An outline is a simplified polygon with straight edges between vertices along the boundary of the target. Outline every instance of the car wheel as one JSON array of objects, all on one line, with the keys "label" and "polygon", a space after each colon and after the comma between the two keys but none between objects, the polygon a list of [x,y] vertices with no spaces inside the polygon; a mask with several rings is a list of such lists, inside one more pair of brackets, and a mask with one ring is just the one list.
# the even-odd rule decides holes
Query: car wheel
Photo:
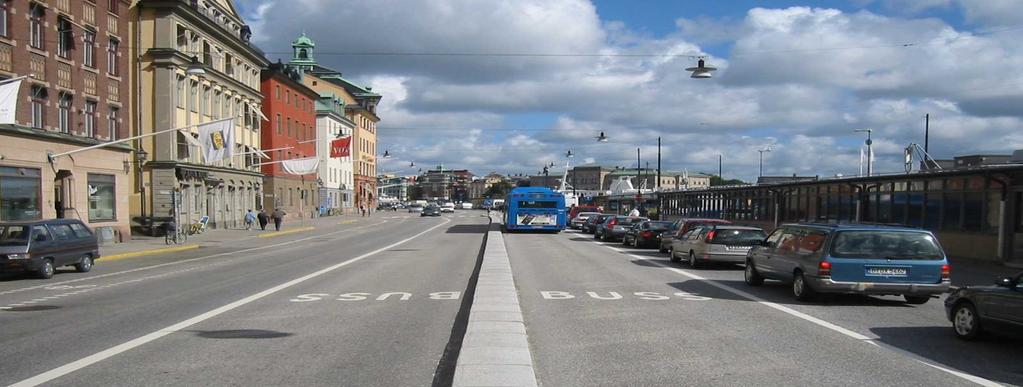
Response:
[{"label": "car wheel", "polygon": [[76,271],[82,273],[89,272],[93,265],[93,260],[90,255],[86,255],[82,257],[78,263],[74,265]]},{"label": "car wheel", "polygon": [[929,301],[931,297],[927,296],[917,296],[903,295],[904,298],[908,304],[917,305],[925,304]]},{"label": "car wheel", "polygon": [[803,301],[807,301],[812,300],[814,296],[814,292],[812,288],[808,285],[802,272],[797,272],[793,280],[792,287],[793,294],[797,300]]},{"label": "car wheel", "polygon": [[670,257],[670,261],[673,262],[679,262],[682,260],[674,253],[676,252],[672,249],[674,248],[669,248],[668,251]]},{"label": "car wheel", "polygon": [[701,265],[699,261],[697,260],[695,255],[693,251],[689,251],[689,258],[688,263],[690,267],[695,269],[700,267]]},{"label": "car wheel", "polygon": [[981,329],[980,320],[975,308],[970,302],[961,302],[953,308],[953,329],[957,337],[968,340],[975,339],[981,334]]},{"label": "car wheel", "polygon": [[751,286],[759,286],[764,283],[764,279],[755,268],[751,262],[747,262],[745,268],[744,279],[747,284]]},{"label": "car wheel", "polygon": [[55,270],[52,260],[48,259],[44,259],[41,268],[37,272],[37,276],[42,279],[49,279],[53,277]]}]

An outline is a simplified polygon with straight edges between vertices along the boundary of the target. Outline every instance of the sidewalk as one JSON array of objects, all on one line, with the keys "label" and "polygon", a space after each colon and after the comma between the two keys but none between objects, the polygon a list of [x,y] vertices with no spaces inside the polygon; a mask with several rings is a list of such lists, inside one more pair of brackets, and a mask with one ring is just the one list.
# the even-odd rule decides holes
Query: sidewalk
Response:
[{"label": "sidewalk", "polygon": [[[129,242],[100,246],[101,256],[110,259],[118,259],[144,255],[155,254],[194,249],[203,245],[216,244],[249,238],[268,237],[276,235],[271,221],[266,231],[260,230],[257,223],[249,232],[243,229],[208,229],[200,235],[188,235],[186,242],[178,245],[166,245],[164,236],[156,237],[133,235]],[[321,228],[336,225],[343,221],[357,221],[361,219],[373,219],[373,217],[364,218],[356,216],[346,215],[344,216],[332,216],[301,220],[297,219],[286,219],[279,234],[288,235],[303,231],[311,231],[315,228]]]}]

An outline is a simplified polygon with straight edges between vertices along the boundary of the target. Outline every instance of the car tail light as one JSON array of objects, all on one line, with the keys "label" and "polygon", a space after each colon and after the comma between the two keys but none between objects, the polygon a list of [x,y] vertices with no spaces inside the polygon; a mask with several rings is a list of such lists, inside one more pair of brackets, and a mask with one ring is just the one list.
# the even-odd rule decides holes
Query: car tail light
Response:
[{"label": "car tail light", "polygon": [[648,238],[652,237],[652,232],[650,231],[643,231],[641,234],[642,237],[644,238]]},{"label": "car tail light", "polygon": [[951,269],[950,265],[946,264],[941,266],[941,279],[946,280],[950,278],[950,269]]},{"label": "car tail light", "polygon": [[613,226],[617,224],[617,220],[615,219],[611,219],[608,223],[609,226]]},{"label": "car tail light", "polygon": [[831,274],[832,265],[831,262],[825,261],[820,261],[818,267],[818,275],[821,276],[830,276]]},{"label": "car tail light", "polygon": [[716,234],[716,231],[710,231],[707,235],[705,239],[705,243],[711,243],[711,242],[714,238]]}]

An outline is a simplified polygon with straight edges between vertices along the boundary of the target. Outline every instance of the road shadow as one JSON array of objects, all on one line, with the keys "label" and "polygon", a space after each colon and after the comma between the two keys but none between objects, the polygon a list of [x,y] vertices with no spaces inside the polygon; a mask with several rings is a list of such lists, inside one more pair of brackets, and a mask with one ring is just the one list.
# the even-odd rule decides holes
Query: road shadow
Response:
[{"label": "road shadow", "polygon": [[[0,273],[0,282],[8,282],[24,280],[38,280],[47,281],[49,280],[38,278],[35,272],[15,271],[6,272]],[[73,267],[62,267],[60,268],[55,268],[54,273],[54,278],[50,279],[51,280],[56,279],[56,276],[67,274],[78,273]]]},{"label": "road shadow", "polygon": [[690,281],[668,283],[668,285],[678,290],[700,296],[722,300],[745,301],[751,301],[742,297],[741,297],[723,289],[714,286],[704,281],[694,280],[688,280]]},{"label": "road shadow", "polygon": [[50,305],[25,305],[27,306],[10,307],[9,309],[5,309],[2,311],[13,312],[24,312],[41,311],[52,310],[61,308],[60,306]]},{"label": "road shadow", "polygon": [[490,224],[461,224],[457,225],[454,225],[446,229],[446,233],[451,234],[481,234],[487,232],[490,228]]},{"label": "road shadow", "polygon": [[568,239],[571,241],[594,241],[597,240],[591,237],[573,237]]},{"label": "road shadow", "polygon": [[[813,305],[838,307],[839,306],[868,306],[910,308],[915,307],[899,299],[886,299],[866,295],[848,294],[819,294],[811,301],[799,301],[794,298],[789,284],[771,280],[765,281],[763,285],[757,287],[751,286],[740,280],[713,280],[716,282],[751,294],[764,300],[783,305]],[[930,302],[941,302],[937,298]]]},{"label": "road shadow", "polygon": [[1023,362],[1019,362],[1020,348],[1023,343],[1023,338],[1010,336],[993,336],[977,341],[967,341],[956,338],[950,325],[944,326],[912,327],[879,327],[870,329],[877,337],[879,342],[964,372],[998,382],[1016,385],[1023,385]]},{"label": "road shadow", "polygon": [[213,339],[265,339],[278,338],[292,336],[293,333],[274,331],[270,330],[250,329],[239,329],[235,330],[221,330],[199,331],[189,331],[196,334],[196,336]]}]

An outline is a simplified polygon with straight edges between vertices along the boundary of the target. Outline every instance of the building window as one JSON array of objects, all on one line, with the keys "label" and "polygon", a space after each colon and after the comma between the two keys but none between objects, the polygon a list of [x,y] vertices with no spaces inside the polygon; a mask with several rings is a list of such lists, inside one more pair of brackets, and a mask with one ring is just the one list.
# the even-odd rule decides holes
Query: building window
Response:
[{"label": "building window", "polygon": [[65,17],[62,16],[58,18],[57,26],[58,38],[57,45],[58,43],[57,54],[63,58],[68,58],[70,57],[73,44],[73,31],[71,22]]},{"label": "building window", "polygon": [[115,15],[118,14],[120,0],[108,0],[108,12],[115,14]]},{"label": "building window", "polygon": [[70,129],[72,125],[72,96],[69,94],[60,93],[58,104],[58,130],[62,133],[70,133]]},{"label": "building window", "polygon": [[204,115],[209,115],[208,103],[210,94],[210,87],[204,85],[202,92],[200,103],[200,113]]},{"label": "building window", "polygon": [[117,140],[119,137],[119,133],[120,121],[119,108],[115,107],[110,107],[108,119],[108,133],[111,140]]},{"label": "building window", "polygon": [[98,174],[88,173],[88,180],[89,204],[88,214],[90,222],[97,221],[107,221],[116,219],[116,203],[115,176],[111,175]]},{"label": "building window", "polygon": [[212,101],[211,116],[214,116],[214,118],[220,118],[219,115],[221,110],[220,106],[221,96],[221,92],[215,89],[214,94]]},{"label": "building window", "polygon": [[188,51],[188,36],[187,29],[179,24],[177,27],[177,49],[180,51]]},{"label": "building window", "polygon": [[41,219],[40,203],[41,181],[40,169],[9,167],[0,167],[0,220],[5,221]]},{"label": "building window", "polygon": [[198,81],[192,80],[190,84],[189,103],[189,109],[193,112],[197,112],[197,108],[199,96],[199,86]]},{"label": "building window", "polygon": [[85,136],[91,138],[95,137],[97,102],[86,100],[85,105],[84,118]]},{"label": "building window", "polygon": [[0,36],[9,37],[8,24],[10,17],[10,0],[0,0]]},{"label": "building window", "polygon": [[110,38],[108,47],[107,52],[108,74],[117,76],[119,73],[118,58],[119,42],[116,38]]},{"label": "building window", "polygon": [[292,137],[293,135],[291,118],[289,116],[286,120],[287,134],[288,137]]},{"label": "building window", "polygon": [[223,103],[221,107],[222,112],[221,113],[221,118],[225,118],[229,117],[230,112],[231,100],[230,96],[225,93]]},{"label": "building window", "polygon": [[181,108],[185,108],[186,93],[185,84],[186,84],[184,76],[179,75],[177,76],[176,93],[176,99],[177,107]]},{"label": "building window", "polygon": [[283,131],[282,126],[282,117],[280,113],[279,112],[276,116],[276,126],[275,124],[276,131],[278,135],[281,135]]},{"label": "building window", "polygon": [[33,85],[31,90],[32,96],[32,128],[43,129],[45,124],[45,108],[47,96],[47,89],[37,85]]},{"label": "building window", "polygon": [[96,35],[95,31],[88,29],[84,30],[83,59],[83,64],[88,67],[92,68],[96,68],[95,59],[95,41]]},{"label": "building window", "polygon": [[30,40],[29,44],[33,47],[39,49],[44,49],[44,33],[45,11],[45,7],[37,3],[30,3]]},{"label": "building window", "polygon": [[277,100],[280,100],[281,98],[281,89],[280,85],[275,85],[275,96]]}]

